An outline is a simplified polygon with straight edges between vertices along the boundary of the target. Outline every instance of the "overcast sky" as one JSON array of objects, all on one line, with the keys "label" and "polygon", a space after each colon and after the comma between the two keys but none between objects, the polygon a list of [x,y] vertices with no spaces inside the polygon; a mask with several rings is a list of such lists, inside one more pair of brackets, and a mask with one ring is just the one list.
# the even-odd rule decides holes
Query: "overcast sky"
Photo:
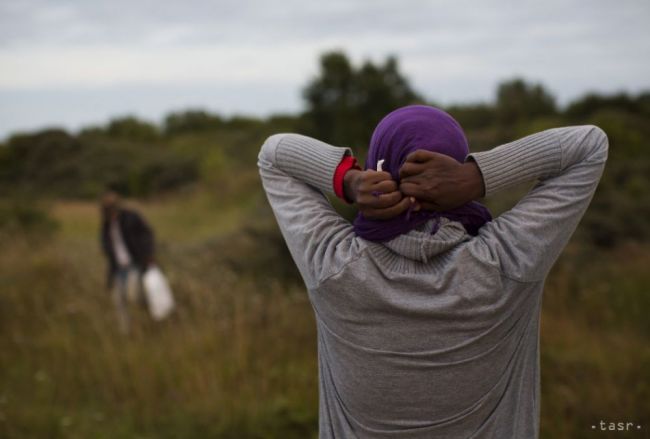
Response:
[{"label": "overcast sky", "polygon": [[200,107],[225,114],[240,113],[260,115],[301,110],[301,89],[317,71],[319,55],[326,50],[343,49],[356,63],[368,58],[380,62],[389,54],[398,56],[402,69],[417,90],[430,99],[443,103],[490,100],[499,81],[517,76],[541,82],[563,103],[588,91],[611,92],[650,89],[650,0],[560,0],[532,1],[492,0],[479,2],[407,0],[397,1],[307,0],[187,0],[183,1],[147,0],[0,0],[0,139],[15,131],[57,126],[76,129],[87,124],[103,123],[115,116],[133,114],[157,122],[169,111]]}]

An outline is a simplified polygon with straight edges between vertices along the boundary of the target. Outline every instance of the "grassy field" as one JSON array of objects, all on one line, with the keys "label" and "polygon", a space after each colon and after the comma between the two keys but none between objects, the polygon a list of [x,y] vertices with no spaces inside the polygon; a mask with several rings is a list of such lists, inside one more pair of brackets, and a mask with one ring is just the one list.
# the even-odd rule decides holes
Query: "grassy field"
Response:
[{"label": "grassy field", "polygon": [[[241,190],[219,191],[202,187],[135,204],[156,228],[159,244],[159,260],[175,291],[178,307],[174,317],[160,325],[151,322],[143,308],[133,307],[137,323],[131,337],[119,336],[104,282],[104,263],[98,245],[98,209],[88,202],[56,202],[49,206],[60,227],[52,236],[4,236],[0,253],[0,438],[308,438],[317,436],[317,375],[315,327],[310,306],[259,188],[256,174],[242,176]],[[605,252],[575,242],[568,247],[547,281],[542,320],[542,438],[589,438],[609,436],[590,428],[601,421],[640,423],[646,431],[630,433],[614,432],[609,437],[646,437],[650,424],[650,321],[646,313],[650,306],[650,248],[630,243]]]}]

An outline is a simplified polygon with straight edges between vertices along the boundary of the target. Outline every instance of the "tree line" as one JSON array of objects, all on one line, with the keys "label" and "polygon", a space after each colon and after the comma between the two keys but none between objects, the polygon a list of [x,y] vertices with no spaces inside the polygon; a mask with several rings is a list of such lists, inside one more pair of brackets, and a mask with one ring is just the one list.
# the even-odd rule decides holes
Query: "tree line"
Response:
[{"label": "tree line", "polygon": [[[270,134],[289,131],[306,134],[334,144],[352,147],[359,156],[363,156],[374,127],[384,115],[398,107],[416,103],[437,105],[412,87],[394,56],[376,64],[368,60],[356,66],[343,52],[329,52],[320,57],[319,73],[303,87],[304,111],[298,114],[275,115],[264,119],[239,116],[229,117],[198,109],[170,113],[160,125],[131,116],[114,119],[102,126],[87,127],[75,133],[58,128],[12,135],[0,147],[0,194],[6,201],[0,207],[0,227],[11,209],[5,206],[19,199],[94,198],[108,185],[132,196],[152,196],[188,185],[207,183],[238,170],[254,168],[260,143]],[[650,138],[650,91],[633,95],[622,93],[607,95],[592,93],[575,100],[560,109],[555,98],[543,85],[515,78],[500,83],[491,102],[472,103],[445,107],[464,127],[472,150],[481,150],[539,130],[555,126],[594,123],[606,130],[610,140],[610,160],[592,208],[595,213],[584,220],[592,240],[601,245],[611,245],[627,238],[650,239],[650,198],[643,195],[650,179],[650,159],[646,139]]]}]

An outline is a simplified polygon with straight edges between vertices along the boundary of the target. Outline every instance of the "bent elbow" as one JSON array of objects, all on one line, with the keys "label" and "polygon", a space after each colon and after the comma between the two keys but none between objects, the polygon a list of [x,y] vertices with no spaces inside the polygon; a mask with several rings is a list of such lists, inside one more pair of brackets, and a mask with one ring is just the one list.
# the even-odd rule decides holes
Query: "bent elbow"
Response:
[{"label": "bent elbow", "polygon": [[590,125],[590,134],[589,132],[590,139],[594,147],[593,157],[599,161],[606,162],[608,155],[609,141],[607,135],[603,129],[595,125]]},{"label": "bent elbow", "polygon": [[258,167],[263,168],[271,166],[275,163],[276,154],[277,148],[283,139],[287,134],[279,133],[270,136],[265,140],[260,149],[258,156]]}]

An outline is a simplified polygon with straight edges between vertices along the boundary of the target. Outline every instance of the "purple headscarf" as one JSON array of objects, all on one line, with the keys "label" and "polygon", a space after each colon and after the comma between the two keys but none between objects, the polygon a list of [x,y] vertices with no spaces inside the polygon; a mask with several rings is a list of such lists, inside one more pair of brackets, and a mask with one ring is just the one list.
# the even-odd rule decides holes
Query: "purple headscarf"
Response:
[{"label": "purple headscarf", "polygon": [[[436,108],[422,105],[414,105],[400,108],[390,113],[382,119],[373,132],[364,169],[375,169],[379,160],[384,160],[382,169],[390,173],[394,181],[399,182],[399,169],[411,152],[421,149],[448,155],[462,164],[469,153],[467,141],[461,126],[448,114]],[[429,211],[407,212],[388,220],[374,220],[365,218],[360,212],[354,222],[354,230],[358,236],[371,241],[384,242],[406,233],[431,219],[447,218],[461,223],[470,235],[477,235],[480,227],[492,219],[489,210],[480,203],[471,202],[452,210],[441,212]],[[439,226],[437,223],[432,233],[437,232]]]}]

